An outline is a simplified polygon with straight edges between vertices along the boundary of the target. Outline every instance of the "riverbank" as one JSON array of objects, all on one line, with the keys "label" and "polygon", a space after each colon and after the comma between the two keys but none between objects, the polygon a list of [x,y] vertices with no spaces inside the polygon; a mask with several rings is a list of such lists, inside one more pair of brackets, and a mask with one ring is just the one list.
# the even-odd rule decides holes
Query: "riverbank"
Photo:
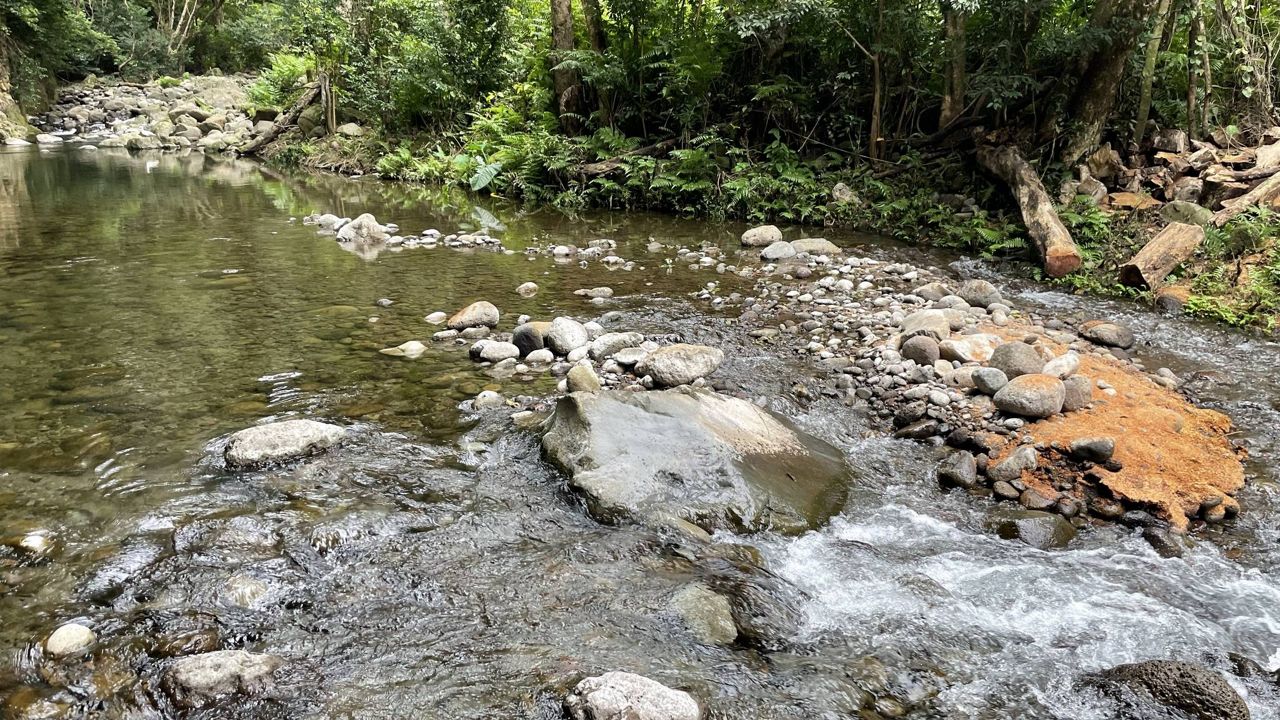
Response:
[{"label": "riverbank", "polygon": [[[319,105],[303,109],[292,130],[262,149],[263,156],[274,165],[424,183],[497,195],[532,207],[549,206],[570,214],[589,208],[654,210],[710,219],[853,228],[910,242],[976,254],[1028,279],[1041,279],[1031,247],[1007,193],[960,154],[906,156],[892,165],[856,165],[829,154],[804,154],[778,141],[768,147],[744,148],[712,133],[690,142],[644,146],[640,139],[568,138],[494,118],[480,118],[464,132],[427,138],[387,137],[353,123],[343,124],[335,136],[326,135]],[[1280,250],[1275,241],[1275,212],[1268,203],[1216,226],[1207,215],[1249,188],[1232,168],[1252,166],[1254,154],[1198,143],[1192,164],[1190,144],[1172,145],[1164,135],[1126,161],[1108,147],[1072,173],[1050,174],[1044,182],[1054,191],[1062,220],[1080,246],[1085,264],[1079,272],[1049,281],[1074,292],[1130,298],[1162,310],[1275,333],[1280,315]],[[105,141],[138,149],[194,145],[207,152],[232,151],[259,137],[274,137],[276,110],[240,108],[228,130],[196,120],[170,127],[188,118],[170,105],[148,123],[146,102],[122,103],[111,92],[64,89],[61,102],[36,123],[48,132],[80,131],[86,117],[112,103],[113,128],[136,117]],[[1205,235],[1192,254],[1150,285],[1122,285],[1121,270],[1158,231],[1175,221],[1205,225]],[[200,93],[198,77],[168,89],[156,86],[141,93],[151,100],[186,91]],[[68,140],[96,142],[80,133]],[[220,94],[214,107],[228,104]],[[1208,174],[1207,182],[1188,173]]]}]

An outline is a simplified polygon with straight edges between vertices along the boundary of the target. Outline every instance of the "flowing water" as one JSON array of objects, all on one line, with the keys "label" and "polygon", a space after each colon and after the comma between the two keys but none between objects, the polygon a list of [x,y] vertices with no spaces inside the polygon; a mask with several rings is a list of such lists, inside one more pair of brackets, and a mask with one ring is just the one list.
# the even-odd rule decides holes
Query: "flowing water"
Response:
[{"label": "flowing water", "polygon": [[[632,213],[578,218],[449,200],[433,193],[366,181],[277,175],[252,164],[205,158],[25,150],[0,152],[0,535],[7,545],[35,530],[54,538],[52,553],[37,560],[0,547],[0,688],[11,716],[55,706],[63,717],[151,718],[177,714],[158,684],[168,657],[195,649],[242,647],[286,658],[273,691],[200,711],[195,717],[358,718],[554,718],[562,692],[582,676],[627,669],[691,691],[708,702],[713,718],[826,718],[900,714],[923,718],[1108,718],[1113,708],[1075,681],[1085,672],[1145,658],[1181,658],[1224,666],[1225,652],[1241,652],[1271,669],[1280,666],[1280,472],[1280,390],[1275,343],[1203,325],[1157,317],[1128,305],[1083,300],[1037,287],[1022,287],[1017,302],[1061,312],[1124,318],[1147,342],[1138,356],[1185,376],[1198,400],[1233,415],[1253,455],[1240,520],[1200,537],[1182,559],[1162,559],[1124,527],[1087,530],[1066,551],[1042,552],[983,533],[984,501],[940,492],[932,479],[933,450],[876,436],[857,412],[828,399],[800,406],[787,391],[811,372],[801,361],[762,350],[745,339],[732,311],[717,312],[693,296],[706,282],[743,283],[646,252],[647,244],[734,247],[741,229]],[[843,449],[859,480],[843,513],[822,530],[799,537],[719,537],[725,544],[754,544],[772,572],[758,588],[801,615],[780,649],[705,646],[684,630],[669,604],[690,583],[751,582],[733,562],[714,562],[646,529],[593,522],[538,454],[537,439],[465,403],[483,389],[536,397],[555,391],[551,376],[492,377],[451,346],[409,361],[376,352],[432,333],[423,316],[484,298],[511,316],[620,313],[613,326],[722,345],[730,356],[720,376]],[[317,211],[353,216],[366,210],[407,230],[493,227],[509,249],[614,237],[632,271],[554,263],[548,256],[418,249],[360,257],[292,219]],[[303,415],[353,426],[357,440],[334,453],[281,470],[230,475],[212,460],[219,438],[257,422]],[[101,641],[91,663],[50,663],[34,646],[68,619],[92,625]],[[954,259],[838,233],[829,238],[872,255],[943,265]],[[1233,680],[1257,719],[1280,719],[1280,690],[1260,680]],[[599,308],[572,291],[602,285],[613,287],[616,298]],[[530,279],[543,288],[532,300],[514,291]],[[991,267],[961,262],[962,272],[995,273]]]}]

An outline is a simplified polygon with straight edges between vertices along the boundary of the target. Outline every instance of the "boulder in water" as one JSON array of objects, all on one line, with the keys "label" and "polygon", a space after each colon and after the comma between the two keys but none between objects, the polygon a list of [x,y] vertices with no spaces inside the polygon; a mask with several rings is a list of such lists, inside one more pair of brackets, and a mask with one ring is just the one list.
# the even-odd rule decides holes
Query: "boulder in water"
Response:
[{"label": "boulder in water", "polygon": [[812,256],[823,255],[833,256],[842,254],[841,248],[825,238],[804,238],[793,241],[791,244],[796,253],[806,253]]},{"label": "boulder in water", "polygon": [[615,671],[582,680],[565,701],[565,707],[572,720],[700,720],[704,714],[697,700],[687,693],[667,687],[651,679],[635,674]]},{"label": "boulder in water", "polygon": [[570,485],[585,497],[590,513],[604,523],[628,520],[660,523],[661,516],[676,516],[706,529],[803,531],[817,526],[842,508],[850,474],[839,450],[801,432],[788,422],[747,401],[684,387],[669,391],[576,393],[561,398],[541,442],[547,458],[569,476]]},{"label": "boulder in water", "polygon": [[674,387],[691,383],[714,372],[724,360],[724,353],[720,349],[701,345],[677,344],[657,349],[650,353],[636,364],[636,373],[643,376],[648,374],[659,387]]},{"label": "boulder in water", "polygon": [[1002,538],[1008,540],[1017,539],[1033,547],[1044,550],[1066,547],[1076,534],[1076,529],[1060,515],[1043,511],[999,509],[995,511],[988,517],[987,526]]},{"label": "boulder in water", "polygon": [[1135,337],[1132,331],[1128,327],[1115,323],[1103,321],[1090,321],[1081,325],[1079,329],[1081,336],[1095,344],[1124,349],[1131,348],[1135,342]]},{"label": "boulder in water", "polygon": [[217,698],[232,695],[250,695],[268,688],[272,682],[274,673],[284,662],[279,656],[253,653],[242,650],[222,650],[184,657],[176,659],[164,677],[165,687],[179,704],[188,707],[197,707]]},{"label": "boulder in water", "polygon": [[89,627],[76,623],[66,623],[57,628],[45,641],[44,648],[46,653],[54,657],[62,657],[74,655],[82,655],[90,650],[96,643],[96,635]]},{"label": "boulder in water", "polygon": [[492,303],[485,301],[477,301],[459,311],[449,318],[447,322],[447,327],[453,330],[462,330],[473,327],[494,327],[499,323],[500,317],[499,311]]},{"label": "boulder in water", "polygon": [[1113,693],[1122,705],[1122,718],[1135,718],[1165,717],[1164,709],[1172,709],[1197,720],[1249,720],[1250,713],[1245,701],[1220,674],[1202,666],[1186,662],[1167,660],[1149,660],[1141,662],[1116,666],[1092,676],[1090,680]]},{"label": "boulder in water", "polygon": [[224,451],[225,463],[232,469],[254,469],[313,455],[337,444],[345,438],[346,430],[341,426],[305,419],[296,419],[275,422],[238,431],[232,435]]},{"label": "boulder in water", "polygon": [[380,224],[372,214],[364,213],[345,225],[338,231],[337,236],[339,241],[361,244],[375,244],[384,242],[391,236],[387,228]]},{"label": "boulder in water", "polygon": [[782,239],[782,233],[775,225],[764,225],[747,230],[741,237],[741,245],[751,247],[765,247],[781,241]]}]

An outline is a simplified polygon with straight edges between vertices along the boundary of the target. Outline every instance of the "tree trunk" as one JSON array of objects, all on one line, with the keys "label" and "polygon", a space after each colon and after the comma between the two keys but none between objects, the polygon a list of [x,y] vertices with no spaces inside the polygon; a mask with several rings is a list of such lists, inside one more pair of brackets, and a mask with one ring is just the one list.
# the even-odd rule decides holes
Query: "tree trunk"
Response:
[{"label": "tree trunk", "polygon": [[947,57],[941,113],[939,120],[939,127],[946,127],[960,117],[964,110],[967,88],[965,57],[965,29],[966,15],[944,0],[943,12]]},{"label": "tree trunk", "polygon": [[1197,138],[1196,101],[1196,92],[1198,80],[1195,64],[1196,47],[1199,36],[1199,29],[1200,15],[1197,11],[1195,15],[1190,21],[1188,31],[1187,70],[1187,86],[1186,109],[1188,138],[1193,139]]},{"label": "tree trunk", "polygon": [[1217,227],[1222,227],[1233,218],[1253,206],[1268,203],[1280,196],[1280,173],[1264,181],[1245,194],[1233,199],[1222,201],[1222,209],[1215,213],[1212,223]]},{"label": "tree trunk", "polygon": [[607,49],[607,36],[604,29],[603,16],[599,0],[582,0],[582,8],[586,34],[592,50],[597,53],[603,54]]},{"label": "tree trunk", "polygon": [[1052,277],[1061,277],[1078,269],[1083,261],[1080,252],[1058,215],[1053,203],[1037,174],[1013,146],[981,146],[978,150],[978,161],[982,166],[1009,186],[1018,203],[1029,235],[1036,245],[1042,258],[1046,273]]},{"label": "tree trunk", "polygon": [[1070,117],[1073,125],[1060,159],[1066,165],[1073,165],[1099,142],[1103,128],[1113,109],[1118,88],[1124,76],[1127,62],[1144,30],[1158,0],[1116,0],[1113,7],[1095,17],[1109,33],[1109,42],[1093,55],[1080,78],[1070,105]]},{"label": "tree trunk", "polygon": [[551,57],[553,81],[556,103],[556,109],[563,129],[570,134],[576,134],[580,131],[581,99],[581,88],[578,73],[571,69],[558,67],[566,58],[566,53],[575,50],[572,8],[572,0],[551,0],[552,26],[552,42],[553,52]]},{"label": "tree trunk", "polygon": [[1141,88],[1141,94],[1135,126],[1134,137],[1135,144],[1141,143],[1147,132],[1147,127],[1152,98],[1155,71],[1160,47],[1171,6],[1171,0],[1161,0],[1157,13],[1157,23],[1146,46]]},{"label": "tree trunk", "polygon": [[245,156],[256,154],[297,123],[299,116],[310,105],[317,101],[321,93],[321,87],[319,83],[313,83],[303,94],[290,110],[282,118],[278,119],[271,130],[259,136],[239,149],[238,153]]},{"label": "tree trunk", "polygon": [[879,160],[883,157],[882,136],[883,94],[884,96],[881,59],[879,48],[883,29],[883,12],[884,4],[883,0],[878,0],[877,8],[878,18],[874,46],[877,50],[870,56],[873,75],[873,101],[870,124],[869,156],[874,160]]},{"label": "tree trunk", "polygon": [[1205,231],[1201,226],[1179,223],[1171,223],[1155,236],[1131,259],[1120,268],[1120,282],[1127,286],[1145,289],[1153,288],[1180,264],[1192,256],[1205,240]]}]

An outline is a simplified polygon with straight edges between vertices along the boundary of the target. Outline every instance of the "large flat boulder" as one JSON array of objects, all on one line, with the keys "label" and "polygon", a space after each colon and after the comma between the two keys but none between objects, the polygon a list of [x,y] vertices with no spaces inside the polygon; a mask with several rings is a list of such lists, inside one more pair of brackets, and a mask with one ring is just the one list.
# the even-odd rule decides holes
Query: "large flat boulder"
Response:
[{"label": "large flat boulder", "polygon": [[217,698],[233,695],[251,695],[265,690],[271,686],[274,672],[283,664],[282,658],[272,655],[251,653],[243,650],[222,650],[178,658],[169,669],[164,678],[165,687],[180,705],[188,707],[198,707]]},{"label": "large flat boulder", "polygon": [[816,527],[842,509],[851,476],[839,450],[798,430],[789,422],[749,402],[683,386],[669,391],[576,393],[561,398],[541,440],[546,457],[569,476],[570,485],[583,496],[592,515],[603,522],[634,521],[664,524],[663,518],[680,517],[707,530],[755,531],[770,528],[795,533]]}]

